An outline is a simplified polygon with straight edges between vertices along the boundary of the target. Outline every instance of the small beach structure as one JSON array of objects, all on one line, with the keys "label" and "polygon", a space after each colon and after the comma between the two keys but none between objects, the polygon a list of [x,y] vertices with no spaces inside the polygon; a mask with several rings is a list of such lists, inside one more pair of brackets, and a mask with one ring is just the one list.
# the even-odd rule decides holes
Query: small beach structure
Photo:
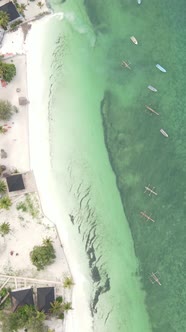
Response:
[{"label": "small beach structure", "polygon": [[25,189],[25,186],[23,180],[22,174],[17,174],[13,175],[6,177],[6,179],[8,187],[9,192],[12,192],[21,190]]},{"label": "small beach structure", "polygon": [[20,307],[21,307],[25,305],[34,305],[33,294],[33,290],[30,286],[30,288],[27,288],[17,289],[10,292],[11,303],[12,305],[12,311],[14,312]]},{"label": "small beach structure", "polygon": [[23,105],[21,106],[26,105],[29,103],[29,102],[26,97],[19,97],[19,105]]},{"label": "small beach structure", "polygon": [[49,312],[49,311],[51,307],[51,303],[54,302],[55,298],[54,293],[54,287],[40,287],[42,288],[37,288],[37,307],[39,311],[42,311],[46,313]]},{"label": "small beach structure", "polygon": [[16,7],[13,2],[10,1],[10,2],[5,3],[4,5],[0,6],[0,11],[6,12],[8,14],[9,18],[9,22],[10,22],[13,23],[11,22],[18,20],[16,19],[20,19],[20,15],[17,10]]}]

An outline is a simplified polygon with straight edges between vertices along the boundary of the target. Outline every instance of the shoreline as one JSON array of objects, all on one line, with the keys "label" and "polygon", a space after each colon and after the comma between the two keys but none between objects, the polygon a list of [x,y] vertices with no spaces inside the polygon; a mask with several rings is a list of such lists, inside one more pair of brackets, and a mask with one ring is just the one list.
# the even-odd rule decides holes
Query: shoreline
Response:
[{"label": "shoreline", "polygon": [[[44,96],[44,85],[42,71],[39,72],[42,66],[42,58],[43,54],[33,55],[28,46],[27,55],[28,94],[30,99],[29,110],[29,123],[30,137],[29,141],[30,149],[31,168],[34,170],[39,196],[41,201],[42,209],[47,219],[51,220],[57,229],[57,232],[61,241],[64,246],[64,251],[67,263],[75,284],[72,291],[72,306],[74,310],[68,312],[65,321],[65,332],[80,331],[83,325],[80,316],[83,311],[88,313],[84,315],[89,317],[89,305],[85,296],[84,284],[86,284],[86,281],[76,261],[75,249],[75,245],[73,249],[69,247],[68,242],[70,235],[65,226],[65,223],[61,220],[68,216],[68,207],[63,203],[64,213],[65,214],[61,215],[56,202],[58,201],[53,183],[51,160],[52,156],[50,146],[50,121],[48,112],[46,112],[48,106]],[[34,22],[31,31],[28,35],[26,44],[30,43],[32,49],[34,42],[34,36],[44,33],[45,17],[42,21]],[[40,91],[39,94],[34,84],[33,67],[37,63],[37,74],[40,78]],[[40,147],[42,150],[42,157],[40,161],[40,151],[35,149],[38,139],[40,142]],[[37,112],[32,112],[31,110],[37,109],[38,105],[41,109]],[[92,331],[92,321],[89,322],[90,332]],[[38,39],[38,49],[41,48],[40,42]],[[89,332],[85,324],[84,329]],[[36,25],[39,25],[39,33]],[[28,41],[31,36],[32,41]],[[44,166],[44,170],[41,164],[41,162]]]}]

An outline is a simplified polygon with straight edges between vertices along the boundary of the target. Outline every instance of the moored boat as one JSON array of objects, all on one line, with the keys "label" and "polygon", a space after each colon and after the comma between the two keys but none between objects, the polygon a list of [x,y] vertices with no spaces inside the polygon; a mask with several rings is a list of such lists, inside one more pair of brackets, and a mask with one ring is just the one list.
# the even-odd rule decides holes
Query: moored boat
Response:
[{"label": "moored boat", "polygon": [[162,129],[160,129],[160,131],[164,137],[168,137],[168,134]]},{"label": "moored boat", "polygon": [[141,4],[141,1],[143,0],[137,0],[138,4]]},{"label": "moored boat", "polygon": [[165,73],[166,71],[161,65],[157,64],[156,63],[156,68],[157,68],[161,71]]},{"label": "moored boat", "polygon": [[133,36],[130,37],[130,38],[132,42],[136,45],[138,44],[138,43],[137,39]]},{"label": "moored boat", "polygon": [[157,92],[157,89],[150,85],[149,84],[148,89],[149,89],[154,92]]}]

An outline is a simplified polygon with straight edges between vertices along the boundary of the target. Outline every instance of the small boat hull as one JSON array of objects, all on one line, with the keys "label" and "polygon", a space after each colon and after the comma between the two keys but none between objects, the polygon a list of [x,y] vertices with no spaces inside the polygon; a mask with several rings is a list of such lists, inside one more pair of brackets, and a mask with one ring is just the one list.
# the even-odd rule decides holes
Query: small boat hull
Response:
[{"label": "small boat hull", "polygon": [[157,64],[156,63],[156,68],[157,68],[162,72],[166,73],[166,71],[161,65]]},{"label": "small boat hull", "polygon": [[137,0],[137,3],[140,5],[142,1],[143,0]]},{"label": "small boat hull", "polygon": [[133,36],[130,37],[130,38],[132,42],[136,45],[138,45],[138,43],[137,39]]},{"label": "small boat hull", "polygon": [[161,134],[165,137],[168,138],[168,134],[162,129],[160,129]]},{"label": "small boat hull", "polygon": [[148,89],[154,92],[157,92],[157,89],[150,85],[149,84]]}]

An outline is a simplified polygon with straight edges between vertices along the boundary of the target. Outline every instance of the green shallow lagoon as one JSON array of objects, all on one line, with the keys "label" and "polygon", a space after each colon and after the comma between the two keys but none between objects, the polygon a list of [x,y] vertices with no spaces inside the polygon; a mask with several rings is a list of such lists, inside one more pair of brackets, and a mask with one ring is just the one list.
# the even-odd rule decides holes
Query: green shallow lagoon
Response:
[{"label": "green shallow lagoon", "polygon": [[[65,11],[65,17],[63,21],[53,19],[49,26],[47,46],[50,50],[45,64],[50,66],[50,100],[49,107],[51,122],[53,165],[56,181],[66,188],[71,207],[69,211],[69,224],[73,224],[73,231],[77,238],[77,243],[86,253],[89,260],[81,265],[88,268],[93,281],[92,288],[91,308],[95,324],[93,329],[97,332],[121,331],[126,332],[148,332],[152,330],[156,332],[173,331],[180,332],[186,330],[186,321],[183,309],[186,303],[185,277],[185,226],[184,222],[185,198],[185,153],[184,106],[185,102],[184,85],[185,74],[184,45],[185,27],[184,1],[143,1],[139,7],[135,0],[101,2],[97,0],[67,1],[63,4],[51,1],[56,12]],[[159,271],[162,287],[149,282],[149,273]],[[144,193],[144,187],[149,183],[156,188],[158,196],[150,197]],[[140,216],[140,210],[151,214],[156,223],[145,222]],[[145,103],[155,109],[161,116],[151,115],[145,111]],[[125,70],[120,67],[123,59],[130,62],[131,70]],[[167,73],[163,74],[154,67],[157,62],[167,69]],[[112,167],[116,176],[116,182],[112,173],[104,143],[104,137]],[[140,41],[138,46],[132,44],[130,40],[132,34]],[[166,139],[159,132],[161,127],[168,132],[170,138]],[[157,88],[158,92],[154,93],[146,88],[150,84]],[[132,240],[128,224],[131,230],[136,254],[139,264],[134,254]],[[144,305],[144,292],[141,287],[145,288],[146,296]],[[117,188],[120,190],[121,202]],[[122,208],[121,200],[124,208],[125,216]]]}]

